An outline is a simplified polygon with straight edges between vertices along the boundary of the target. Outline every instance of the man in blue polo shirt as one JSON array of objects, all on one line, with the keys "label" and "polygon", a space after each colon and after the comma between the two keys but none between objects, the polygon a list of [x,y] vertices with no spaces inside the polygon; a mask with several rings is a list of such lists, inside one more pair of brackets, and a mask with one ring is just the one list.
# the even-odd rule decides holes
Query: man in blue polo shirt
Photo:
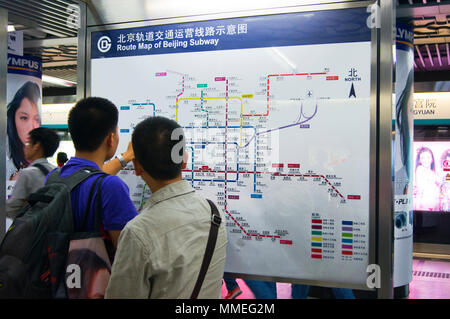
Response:
[{"label": "man in blue polo shirt", "polygon": [[[91,97],[79,101],[71,110],[68,117],[68,126],[76,151],[75,155],[61,169],[61,177],[68,177],[83,167],[93,167],[102,171],[104,162],[114,157],[119,141],[118,130],[118,111],[116,106],[107,99],[96,97]],[[118,177],[113,175],[109,175],[102,181],[101,192],[101,200],[102,232],[106,239],[110,239],[115,249],[121,231],[127,223],[138,214],[130,199],[128,186]],[[96,207],[96,201],[91,201],[91,207],[86,229],[81,229],[82,217],[86,207],[91,187],[98,176],[92,176],[83,182],[71,192],[72,209],[74,217],[76,231],[93,231],[93,213]],[[96,198],[96,190],[93,197]]]}]

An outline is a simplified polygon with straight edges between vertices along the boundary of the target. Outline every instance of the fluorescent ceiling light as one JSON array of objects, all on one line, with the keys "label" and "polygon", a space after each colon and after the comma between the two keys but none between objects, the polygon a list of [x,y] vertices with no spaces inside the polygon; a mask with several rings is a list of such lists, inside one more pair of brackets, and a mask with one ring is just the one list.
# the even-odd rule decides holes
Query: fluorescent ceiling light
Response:
[{"label": "fluorescent ceiling light", "polygon": [[14,32],[15,30],[15,29],[14,25],[8,25],[7,28],[7,32]]},{"label": "fluorescent ceiling light", "polygon": [[63,79],[50,76],[46,75],[42,75],[42,81],[46,83],[54,84],[59,86],[68,87],[72,87],[76,86],[76,83],[71,81],[68,81]]}]

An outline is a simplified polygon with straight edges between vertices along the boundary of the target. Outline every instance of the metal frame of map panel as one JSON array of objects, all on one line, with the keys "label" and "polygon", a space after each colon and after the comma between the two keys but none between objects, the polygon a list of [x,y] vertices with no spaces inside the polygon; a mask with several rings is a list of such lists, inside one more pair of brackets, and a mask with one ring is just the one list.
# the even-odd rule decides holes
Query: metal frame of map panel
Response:
[{"label": "metal frame of map panel", "polygon": [[376,251],[377,253],[376,262],[380,267],[380,283],[381,289],[378,289],[378,298],[384,299],[393,298],[394,293],[393,282],[394,249],[393,204],[392,173],[392,148],[393,144],[392,125],[392,110],[395,104],[395,98],[393,94],[393,84],[395,68],[395,42],[396,38],[394,30],[396,30],[396,3],[392,0],[379,0],[378,3],[380,12],[379,16],[381,28],[377,30],[378,34],[378,73],[377,84],[378,88],[377,95],[377,162],[377,172],[376,176],[377,190],[377,194],[376,211],[378,223],[377,234],[378,238]]},{"label": "metal frame of map panel", "polygon": [[88,77],[87,72],[88,71],[87,64],[90,64],[87,59],[91,60],[90,59],[90,55],[86,54],[86,51],[89,46],[87,42],[87,6],[85,2],[79,0],[78,4],[80,7],[80,16],[79,18],[80,26],[77,33],[78,44],[77,48],[78,52],[77,57],[77,87],[76,96],[77,100],[81,99],[86,97],[86,89],[91,86],[86,84],[87,78]]},{"label": "metal frame of map panel", "polygon": [[[378,70],[378,31],[376,28],[372,28],[371,35],[371,74],[370,97],[371,104],[370,113],[370,178],[369,193],[370,191],[369,206],[370,211],[369,220],[369,264],[375,264],[377,261],[377,255],[376,251],[377,247],[377,232],[378,218],[376,211],[377,195],[377,187],[376,178],[377,180],[376,168],[378,160],[377,147],[377,137],[378,133],[377,126],[377,117],[378,87],[377,80],[379,75]],[[374,291],[374,289],[370,289],[366,286],[362,290],[369,290]]]},{"label": "metal frame of map panel", "polygon": [[[375,2],[369,1],[350,2],[333,4],[326,4],[310,5],[252,11],[242,11],[230,13],[222,13],[185,17],[151,20],[90,27],[86,27],[86,41],[82,41],[87,45],[84,51],[86,55],[85,76],[85,96],[91,96],[91,37],[93,32],[102,31],[169,24],[182,23],[257,16],[302,12],[332,10],[348,9],[355,8],[367,8]],[[369,264],[379,264],[377,250],[380,246],[378,230],[381,222],[377,213],[378,192],[380,187],[392,187],[384,180],[381,185],[376,184],[377,174],[377,169],[379,154],[377,151],[378,117],[377,106],[380,101],[379,92],[378,88],[380,71],[379,64],[379,47],[380,29],[373,28],[371,32],[371,67],[370,102],[371,100],[370,113],[370,159],[369,178],[370,180],[369,191]],[[374,291],[376,290],[369,288],[364,284],[345,284],[337,282],[332,282],[316,280],[303,280],[296,278],[292,278],[233,273],[227,273],[225,274],[236,278],[295,283],[327,287],[346,288]],[[387,0],[389,3],[393,0]]]},{"label": "metal frame of map panel", "polygon": [[6,9],[0,8],[0,61],[2,62],[0,65],[0,105],[4,106],[0,109],[0,149],[3,150],[0,160],[0,215],[0,240],[2,240],[6,232],[6,175],[6,156],[7,152],[6,148],[7,134],[7,75],[8,71],[7,54],[7,46],[8,38],[6,28],[8,24],[8,12]]}]

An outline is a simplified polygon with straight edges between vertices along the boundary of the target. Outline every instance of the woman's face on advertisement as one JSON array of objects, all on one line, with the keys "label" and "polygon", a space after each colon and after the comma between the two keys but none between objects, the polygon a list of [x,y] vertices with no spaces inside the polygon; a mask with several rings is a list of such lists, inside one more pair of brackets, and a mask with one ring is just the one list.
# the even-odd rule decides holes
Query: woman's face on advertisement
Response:
[{"label": "woman's face on advertisement", "polygon": [[429,168],[431,168],[432,161],[432,157],[430,153],[431,152],[425,151],[420,154],[420,162],[422,166]]},{"label": "woman's face on advertisement", "polygon": [[15,122],[18,135],[24,146],[29,132],[34,129],[40,126],[40,118],[38,108],[36,104],[31,101],[27,98],[23,98],[20,105],[16,112],[15,117]]},{"label": "woman's face on advertisement", "polygon": [[104,297],[104,293],[107,286],[110,278],[110,274],[108,270],[106,268],[102,268],[95,273],[93,277],[90,289],[88,293],[88,298],[91,299],[103,299]]}]

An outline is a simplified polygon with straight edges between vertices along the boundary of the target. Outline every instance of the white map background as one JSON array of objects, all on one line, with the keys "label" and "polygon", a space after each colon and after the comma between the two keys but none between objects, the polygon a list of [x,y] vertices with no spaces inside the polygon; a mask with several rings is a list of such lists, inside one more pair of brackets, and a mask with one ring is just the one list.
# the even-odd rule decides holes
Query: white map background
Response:
[{"label": "white map background", "polygon": [[[369,199],[370,61],[370,42],[216,51],[100,59],[91,60],[91,95],[106,97],[116,104],[120,111],[119,128],[121,132],[118,151],[123,152],[137,123],[148,116],[159,115],[177,120],[186,132],[189,160],[183,175],[205,197],[212,199],[223,209],[228,229],[227,272],[258,275],[360,284],[365,283],[368,260]],[[133,201],[139,209],[150,193],[129,167],[119,174],[128,184]],[[342,221],[351,221],[353,225],[353,240],[352,255],[342,255]],[[322,223],[321,236],[313,236],[312,219],[320,219]],[[312,242],[321,243],[320,258],[312,258]],[[352,83],[355,94],[350,96]],[[346,80],[352,72],[353,80]]]}]

